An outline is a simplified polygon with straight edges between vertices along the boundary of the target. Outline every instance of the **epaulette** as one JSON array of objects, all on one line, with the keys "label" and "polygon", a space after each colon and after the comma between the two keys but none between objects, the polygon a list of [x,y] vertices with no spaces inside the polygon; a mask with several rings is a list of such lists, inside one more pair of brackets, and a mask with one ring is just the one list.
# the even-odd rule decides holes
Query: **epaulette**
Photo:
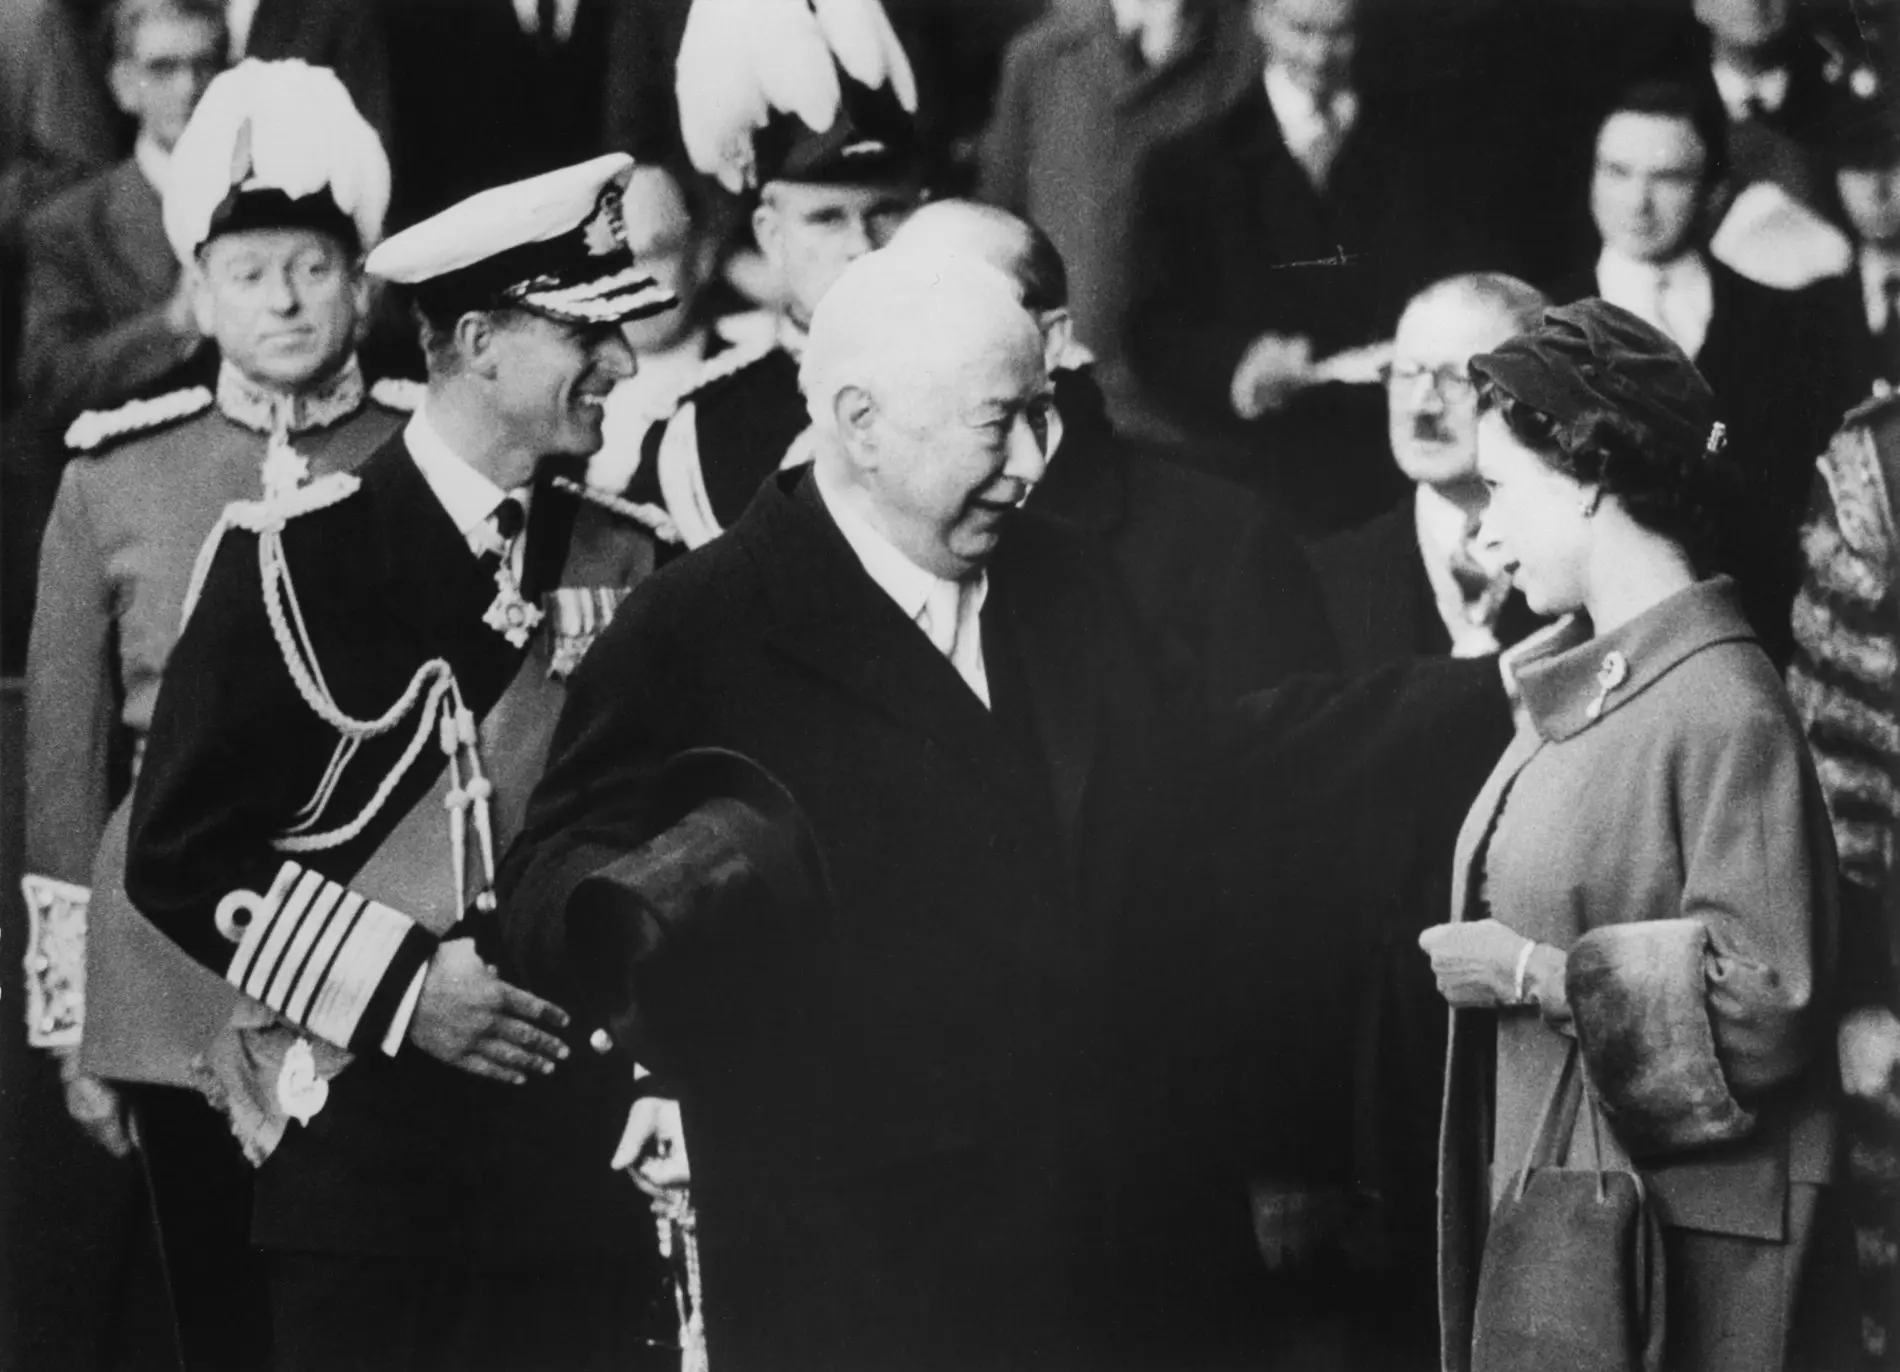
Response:
[{"label": "epaulette", "polygon": [[1864,425],[1900,406],[1900,389],[1883,381],[1877,381],[1872,395],[1861,402],[1845,416],[1843,427]]},{"label": "epaulette", "polygon": [[692,384],[683,394],[680,401],[682,407],[719,383],[769,356],[777,346],[775,340],[763,339],[733,346],[706,360],[702,365]]},{"label": "epaulette", "polygon": [[419,408],[426,393],[426,386],[420,382],[403,378],[385,377],[376,381],[370,388],[371,399],[389,409],[405,412],[414,412]]},{"label": "epaulette", "polygon": [[208,387],[196,386],[158,396],[130,401],[112,410],[83,412],[72,422],[64,437],[66,447],[75,452],[91,452],[110,442],[155,429],[198,414],[213,404],[214,395]]}]

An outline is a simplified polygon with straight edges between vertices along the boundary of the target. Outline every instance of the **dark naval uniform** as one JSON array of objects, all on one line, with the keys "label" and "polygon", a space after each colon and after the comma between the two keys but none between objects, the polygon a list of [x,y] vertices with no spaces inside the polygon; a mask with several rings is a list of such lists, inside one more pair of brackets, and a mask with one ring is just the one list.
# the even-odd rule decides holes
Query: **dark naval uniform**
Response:
[{"label": "dark naval uniform", "polygon": [[[539,629],[506,636],[496,572],[476,557],[398,436],[356,474],[312,485],[277,507],[255,506],[227,528],[174,654],[134,804],[126,885],[142,911],[180,947],[245,990],[250,1017],[208,1053],[202,1073],[259,1164],[254,1238],[271,1256],[280,1361],[323,1368],[366,1353],[394,1367],[446,1352],[454,1367],[624,1366],[642,1346],[638,1293],[658,1291],[645,1198],[608,1167],[635,1091],[624,1061],[592,1052],[585,1024],[570,1029],[573,1057],[550,1077],[512,1088],[477,1079],[385,1037],[443,937],[484,936],[480,912],[458,924],[493,847],[504,844],[540,766],[564,671],[652,560],[651,535],[581,499],[544,464],[532,496],[519,581],[520,602],[548,609]],[[266,895],[237,944],[223,933],[234,891]]]},{"label": "dark naval uniform", "polygon": [[788,451],[810,422],[798,380],[799,360],[781,339],[768,346],[759,343],[735,345],[708,358],[700,380],[683,398],[670,423],[650,429],[636,486],[656,496],[679,526],[688,547],[697,547],[735,523],[767,480],[783,465]]}]

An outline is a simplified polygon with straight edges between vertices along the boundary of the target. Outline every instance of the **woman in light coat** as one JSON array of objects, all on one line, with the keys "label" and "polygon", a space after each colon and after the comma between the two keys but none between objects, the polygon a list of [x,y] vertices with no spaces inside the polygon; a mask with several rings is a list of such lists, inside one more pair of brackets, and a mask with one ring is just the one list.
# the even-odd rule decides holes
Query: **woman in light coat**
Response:
[{"label": "woman in light coat", "polygon": [[[1729,476],[1711,392],[1688,359],[1653,327],[1599,299],[1547,312],[1541,326],[1470,362],[1480,392],[1479,469],[1492,493],[1483,531],[1534,611],[1566,618],[1527,644],[1506,667],[1520,698],[1520,730],[1473,807],[1459,840],[1451,921],[1420,936],[1453,1014],[1440,1168],[1440,1285],[1444,1367],[1468,1368],[1488,1216],[1521,1167],[1574,1040],[1604,1121],[1633,1160],[1661,1217],[1666,1268],[1665,1366],[1726,1372],[1820,1366],[1807,1334],[1837,1335],[1807,1295],[1835,1230],[1827,1197],[1836,1151],[1830,1021],[1835,898],[1829,825],[1796,715],[1724,577],[1705,578],[1702,560]],[[1568,1167],[1596,1165],[1586,1109],[1569,1139]]]}]

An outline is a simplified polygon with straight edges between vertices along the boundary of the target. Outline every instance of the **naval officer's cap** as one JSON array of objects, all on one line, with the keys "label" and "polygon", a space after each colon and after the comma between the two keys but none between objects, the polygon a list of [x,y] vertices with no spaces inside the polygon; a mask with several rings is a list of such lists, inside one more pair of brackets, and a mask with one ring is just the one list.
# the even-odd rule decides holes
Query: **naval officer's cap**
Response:
[{"label": "naval officer's cap", "polygon": [[367,258],[368,273],[409,290],[417,307],[431,321],[446,322],[470,311],[516,308],[569,324],[613,325],[645,317],[674,306],[676,299],[637,263],[628,245],[622,219],[621,198],[634,165],[632,157],[615,153],[479,193],[389,238]]},{"label": "naval officer's cap", "polygon": [[343,84],[332,71],[297,60],[265,61],[248,59],[218,75],[206,89],[173,151],[161,215],[168,240],[180,261],[189,261],[210,241],[225,234],[264,229],[307,228],[329,233],[352,254],[371,248],[380,238],[390,197],[390,166],[379,136],[358,111]]},{"label": "naval officer's cap", "polygon": [[912,68],[879,0],[692,0],[677,60],[676,87],[683,143],[695,167],[737,194],[773,181],[846,184],[884,183],[914,178],[918,165],[914,123],[918,94]]}]

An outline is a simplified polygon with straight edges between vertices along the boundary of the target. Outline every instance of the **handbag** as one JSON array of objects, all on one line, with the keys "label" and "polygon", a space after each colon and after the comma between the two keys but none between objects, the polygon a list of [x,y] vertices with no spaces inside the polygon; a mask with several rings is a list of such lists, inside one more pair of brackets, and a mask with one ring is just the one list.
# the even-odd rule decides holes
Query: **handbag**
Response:
[{"label": "handbag", "polygon": [[[1602,1120],[1572,1045],[1518,1176],[1493,1213],[1481,1258],[1473,1325],[1471,1372],[1659,1372],[1664,1324],[1664,1265],[1661,1226],[1640,1177]],[[1559,1165],[1580,1105],[1588,1110],[1598,1165],[1591,1170],[1570,1170]]]}]

